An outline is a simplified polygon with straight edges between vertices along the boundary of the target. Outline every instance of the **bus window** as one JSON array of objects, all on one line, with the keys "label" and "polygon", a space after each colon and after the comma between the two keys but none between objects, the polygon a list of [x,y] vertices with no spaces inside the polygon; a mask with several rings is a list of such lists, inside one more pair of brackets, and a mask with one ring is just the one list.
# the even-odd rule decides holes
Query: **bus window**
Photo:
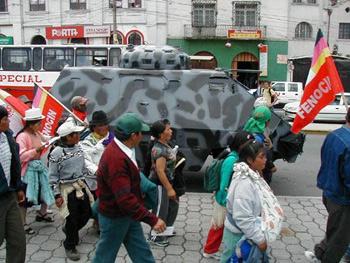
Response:
[{"label": "bus window", "polygon": [[108,52],[107,48],[92,48],[84,47],[82,48],[77,48],[76,51],[76,66],[92,66],[90,65],[99,66],[107,66]]},{"label": "bus window", "polygon": [[119,62],[121,54],[121,49],[119,48],[111,48],[110,51],[109,62],[109,66],[116,66],[116,68],[119,64]]},{"label": "bus window", "polygon": [[50,48],[46,47],[48,48],[44,48],[44,61],[43,65],[45,70],[50,71],[61,71],[66,65],[73,66],[74,64],[74,52],[73,48]]},{"label": "bus window", "polygon": [[27,71],[31,69],[31,49],[29,48],[3,48],[3,55],[2,60],[3,70],[4,70]]},{"label": "bus window", "polygon": [[40,48],[34,48],[33,51],[33,69],[37,71],[40,71],[42,68],[42,49]]}]

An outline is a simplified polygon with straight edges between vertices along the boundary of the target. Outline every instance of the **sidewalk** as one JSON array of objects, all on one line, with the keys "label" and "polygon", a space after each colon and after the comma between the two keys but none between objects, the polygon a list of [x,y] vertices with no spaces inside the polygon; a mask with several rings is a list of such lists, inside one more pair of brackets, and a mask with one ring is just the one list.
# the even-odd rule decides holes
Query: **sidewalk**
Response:
[{"label": "sidewalk", "polygon": [[[312,249],[315,243],[323,238],[327,214],[320,198],[310,197],[284,197],[280,196],[278,198],[285,211],[285,226],[280,239],[273,243],[271,253],[271,262],[285,263],[290,262],[306,262],[303,251]],[[161,248],[152,246],[152,250],[157,262],[172,263],[187,262],[218,262],[211,259],[206,259],[202,257],[202,248],[205,243],[212,212],[211,195],[204,193],[189,193],[180,199],[180,205],[179,214],[175,225],[177,236],[170,238],[170,245],[165,248]],[[27,262],[50,262],[54,263],[69,262],[65,257],[65,253],[62,243],[64,236],[61,227],[63,221],[58,214],[54,214],[55,222],[51,224],[39,223],[34,221],[34,211],[28,214],[28,223],[31,223],[31,227],[39,233],[31,236],[27,236]],[[92,227],[92,220],[80,233],[81,242],[77,248],[82,255],[80,262],[90,262],[94,255],[94,251],[96,247],[97,235],[95,231]],[[132,262],[127,257],[125,249],[123,247],[119,252],[119,256],[116,262]],[[0,262],[4,262],[5,258],[4,244],[0,249]],[[148,233],[150,227],[144,226],[145,233]]]}]

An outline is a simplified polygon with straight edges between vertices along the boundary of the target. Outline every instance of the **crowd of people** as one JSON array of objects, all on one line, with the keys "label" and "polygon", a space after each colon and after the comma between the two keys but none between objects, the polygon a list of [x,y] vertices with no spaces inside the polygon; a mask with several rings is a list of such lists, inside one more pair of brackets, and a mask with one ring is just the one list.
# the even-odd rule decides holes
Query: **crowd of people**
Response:
[{"label": "crowd of people", "polygon": [[[165,247],[169,245],[169,238],[177,234],[173,227],[178,213],[180,197],[184,193],[183,170],[185,158],[173,143],[171,123],[166,119],[159,120],[148,126],[136,113],[125,113],[118,118],[114,127],[110,127],[107,114],[103,111],[92,112],[92,118],[88,121],[86,110],[87,99],[76,95],[71,101],[73,114],[63,121],[56,132],[60,139],[48,151],[47,142],[49,138],[40,133],[40,123],[44,117],[38,108],[30,108],[25,112],[24,127],[14,138],[9,128],[8,111],[0,105],[0,222],[0,244],[6,238],[7,262],[25,262],[26,236],[36,232],[26,224],[27,208],[35,205],[40,206],[35,218],[37,222],[50,223],[54,222],[49,206],[55,204],[64,221],[62,229],[65,235],[63,242],[67,258],[75,261],[79,260],[79,232],[91,218],[99,236],[93,263],[114,262],[123,243],[132,262],[155,262],[150,245]],[[250,118],[242,129],[230,137],[228,143],[229,152],[225,157],[220,172],[220,187],[214,194],[212,221],[203,250],[203,257],[218,259],[222,262],[268,262],[267,247],[280,235],[283,219],[283,211],[269,184],[273,173],[277,170],[273,162],[269,129],[271,110],[267,105],[255,107]],[[342,149],[350,146],[350,111],[348,111],[346,126],[328,135],[322,148],[322,164],[319,175],[318,186],[324,190],[324,202],[329,214],[326,237],[315,249],[315,253],[306,252],[307,258],[324,262],[336,262],[329,259],[336,250],[339,261],[350,242],[347,220],[349,216],[349,185],[347,156],[339,157]],[[136,156],[135,149],[143,138],[144,133],[151,134],[144,170],[140,169]],[[148,224],[151,229],[148,235],[144,235],[141,222]],[[345,170],[337,169],[338,157],[343,159]],[[343,182],[338,176],[338,170],[343,176]],[[224,250],[218,253],[222,242]]]}]

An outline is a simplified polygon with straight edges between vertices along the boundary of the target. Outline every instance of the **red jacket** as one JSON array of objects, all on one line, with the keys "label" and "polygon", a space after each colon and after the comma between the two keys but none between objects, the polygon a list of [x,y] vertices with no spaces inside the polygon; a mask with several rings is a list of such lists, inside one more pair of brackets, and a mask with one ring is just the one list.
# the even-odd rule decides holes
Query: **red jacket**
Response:
[{"label": "red jacket", "polygon": [[130,216],[133,219],[137,221],[142,221],[153,227],[156,223],[158,219],[155,215],[149,212],[144,206],[140,188],[140,171],[123,151],[119,147],[113,140],[106,148],[101,158],[97,172],[97,178],[99,197],[99,211],[103,216],[114,218]]}]

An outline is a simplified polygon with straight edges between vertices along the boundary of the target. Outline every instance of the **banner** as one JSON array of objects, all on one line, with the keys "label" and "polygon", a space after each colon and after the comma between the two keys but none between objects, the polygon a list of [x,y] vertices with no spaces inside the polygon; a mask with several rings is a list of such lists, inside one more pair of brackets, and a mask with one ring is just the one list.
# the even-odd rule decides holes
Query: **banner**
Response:
[{"label": "banner", "polygon": [[343,86],[336,68],[328,46],[320,29],[319,29],[316,40],[312,61],[303,95],[291,129],[292,133],[297,133],[305,126],[313,121],[316,116],[321,110],[323,108],[335,100],[335,94],[344,92]]},{"label": "banner", "polygon": [[53,136],[57,128],[59,120],[60,120],[62,115],[65,110],[61,103],[48,92],[36,84],[35,85],[34,91],[35,93],[33,103],[33,107],[41,109],[42,113],[45,117],[41,123],[41,131],[44,135]]},{"label": "banner", "polygon": [[14,134],[12,135],[16,136],[19,131],[24,127],[23,122],[23,118],[25,114],[25,111],[30,108],[19,99],[11,95],[3,90],[0,90],[0,105],[4,106],[7,110],[9,114],[10,125],[10,129],[12,130]]},{"label": "banner", "polygon": [[84,38],[84,27],[82,26],[63,26],[61,27],[47,27],[45,28],[46,34],[46,38],[49,39],[61,39],[80,38]]},{"label": "banner", "polygon": [[259,70],[261,71],[260,76],[263,77],[267,77],[268,75],[268,45],[260,44],[258,45],[259,51]]}]

